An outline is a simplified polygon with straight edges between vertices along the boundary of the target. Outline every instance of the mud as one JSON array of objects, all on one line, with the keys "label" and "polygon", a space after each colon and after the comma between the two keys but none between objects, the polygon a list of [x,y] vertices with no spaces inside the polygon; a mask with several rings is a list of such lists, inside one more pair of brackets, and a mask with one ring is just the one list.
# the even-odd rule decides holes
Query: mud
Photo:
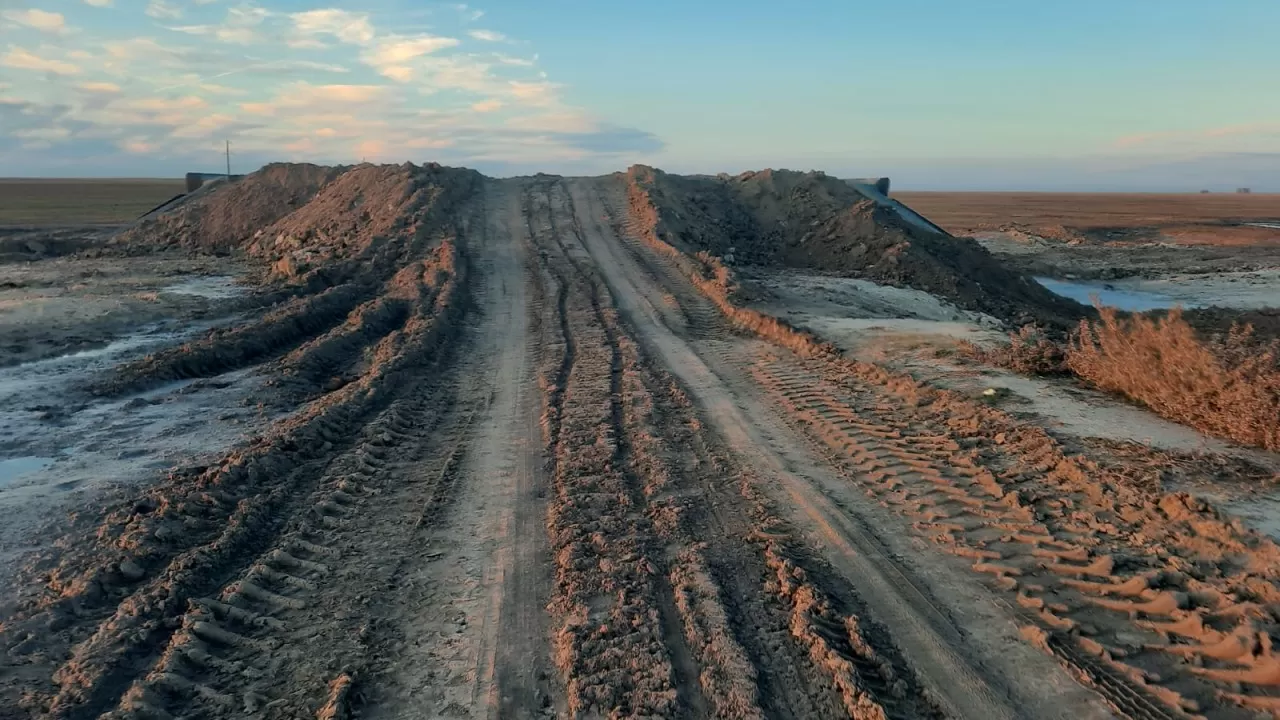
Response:
[{"label": "mud", "polygon": [[[41,381],[64,401],[14,414],[13,473],[52,457],[53,463],[0,489],[10,507],[30,509],[80,462],[104,463],[98,450],[59,451],[77,438],[119,452],[110,487],[63,501],[65,519],[7,531],[5,555],[18,569],[0,612],[0,707],[29,718],[427,717],[960,718],[1249,717],[1274,705],[1275,544],[1201,499],[1166,486],[1206,477],[1258,487],[1270,481],[1265,464],[1206,451],[1197,455],[1060,434],[961,391],[936,388],[893,367],[846,357],[816,319],[853,320],[995,326],[999,322],[909,288],[885,288],[864,278],[741,276],[711,254],[689,254],[666,228],[671,212],[629,177],[487,179],[465,170],[409,166],[336,169],[274,168],[242,182],[274,184],[297,204],[218,222],[219,197],[244,199],[228,184],[131,231],[117,247],[144,259],[148,245],[230,254],[251,280],[246,296],[224,299],[225,280],[186,284],[181,302],[225,302],[229,317],[187,318],[180,334],[127,333],[101,353],[8,368],[19,389]],[[810,207],[766,185],[753,203],[762,217],[809,217]],[[55,427],[44,445],[35,422]],[[857,339],[874,325],[845,327]]]}]

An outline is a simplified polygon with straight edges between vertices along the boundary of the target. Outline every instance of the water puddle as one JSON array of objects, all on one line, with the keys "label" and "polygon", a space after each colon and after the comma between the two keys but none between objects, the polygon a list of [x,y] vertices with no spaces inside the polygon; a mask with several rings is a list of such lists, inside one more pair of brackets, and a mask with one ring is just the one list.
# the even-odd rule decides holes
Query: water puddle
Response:
[{"label": "water puddle", "polygon": [[206,276],[192,278],[164,288],[160,292],[199,297],[212,300],[229,299],[245,294],[245,289],[241,286],[236,284],[234,276]]},{"label": "water puddle", "polygon": [[1280,230],[1280,223],[1258,222],[1253,222],[1251,223],[1247,223],[1248,225],[1253,226]]},{"label": "water puddle", "polygon": [[0,397],[34,390],[42,379],[58,378],[69,372],[85,368],[99,361],[110,362],[120,355],[146,347],[175,342],[182,338],[183,334],[163,331],[154,325],[143,329],[140,333],[122,338],[100,347],[87,349],[63,355],[24,363],[0,369]]},{"label": "water puddle", "polygon": [[1176,300],[1168,296],[1157,293],[1137,290],[1121,289],[1114,286],[1101,283],[1087,283],[1066,281],[1042,277],[1036,277],[1037,282],[1055,294],[1068,298],[1087,305],[1092,305],[1095,296],[1102,305],[1125,311],[1138,312],[1169,308],[1179,305],[1186,307],[1195,307],[1194,305]]},{"label": "water puddle", "polygon": [[11,484],[26,475],[42,470],[54,462],[54,458],[30,456],[7,459],[0,459],[0,488]]}]

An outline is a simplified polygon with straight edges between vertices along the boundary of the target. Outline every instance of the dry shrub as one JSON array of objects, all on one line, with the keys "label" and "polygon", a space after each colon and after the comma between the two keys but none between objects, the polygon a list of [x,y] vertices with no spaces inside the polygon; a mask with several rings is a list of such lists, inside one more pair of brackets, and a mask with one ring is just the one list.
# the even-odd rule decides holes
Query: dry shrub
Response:
[{"label": "dry shrub", "polygon": [[1029,375],[1062,375],[1071,373],[1067,363],[1067,346],[1051,338],[1044,329],[1034,325],[1023,326],[1017,333],[1009,333],[1009,345],[987,349],[966,341],[961,343],[962,352],[977,361]]},{"label": "dry shrub", "polygon": [[1101,319],[1096,322],[1082,321],[1067,356],[1069,370],[1102,389],[1118,392],[1146,405],[1164,417],[1239,443],[1274,450],[1280,449],[1280,341],[1261,342],[1255,338],[1251,325],[1236,325],[1227,334],[1201,339],[1176,309],[1157,319],[1137,315],[1121,320],[1113,310],[1100,308]]}]

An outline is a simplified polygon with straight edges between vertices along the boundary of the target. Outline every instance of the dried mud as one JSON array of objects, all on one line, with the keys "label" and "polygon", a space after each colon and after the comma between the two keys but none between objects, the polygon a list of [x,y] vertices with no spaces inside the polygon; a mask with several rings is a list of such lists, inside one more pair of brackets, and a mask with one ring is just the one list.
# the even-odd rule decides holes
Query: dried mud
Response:
[{"label": "dried mud", "polygon": [[[0,608],[0,708],[20,718],[424,717],[909,718],[1247,717],[1276,708],[1276,546],[1191,496],[1160,492],[1153,458],[1110,448],[1069,447],[998,410],[869,364],[848,361],[823,341],[737,303],[734,272],[710,253],[689,254],[641,173],[580,180],[543,176],[498,181],[443,167],[274,168],[249,179],[297,202],[199,228],[238,185],[223,186],[130,233],[130,248],[176,243],[241,255],[256,266],[271,308],[192,342],[115,369],[96,389],[119,396],[166,380],[252,370],[272,378],[262,400],[294,412],[211,463],[175,467],[166,479],[69,519]],[[790,193],[766,186],[753,203],[772,218],[827,212],[785,206]],[[708,248],[730,247],[729,227],[701,227]]]}]

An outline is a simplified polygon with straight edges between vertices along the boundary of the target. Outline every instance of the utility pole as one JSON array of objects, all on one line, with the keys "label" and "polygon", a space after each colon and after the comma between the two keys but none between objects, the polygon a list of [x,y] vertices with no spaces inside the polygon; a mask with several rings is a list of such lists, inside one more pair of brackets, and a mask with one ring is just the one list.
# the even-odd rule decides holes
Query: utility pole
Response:
[{"label": "utility pole", "polygon": [[226,142],[226,174],[228,183],[231,179],[230,157],[229,142],[229,138]]}]

